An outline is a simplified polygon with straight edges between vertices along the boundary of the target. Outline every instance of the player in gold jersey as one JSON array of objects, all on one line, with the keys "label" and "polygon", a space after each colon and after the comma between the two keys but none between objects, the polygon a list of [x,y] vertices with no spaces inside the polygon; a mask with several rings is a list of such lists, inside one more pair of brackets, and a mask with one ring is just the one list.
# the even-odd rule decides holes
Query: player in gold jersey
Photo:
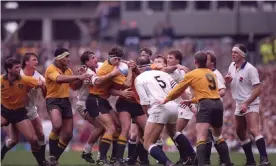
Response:
[{"label": "player in gold jersey", "polygon": [[72,85],[79,83],[82,80],[89,80],[91,76],[89,74],[77,75],[73,75],[72,69],[68,68],[70,54],[68,50],[64,48],[57,48],[54,53],[55,59],[54,63],[52,64],[46,69],[45,76],[47,92],[46,97],[46,106],[49,113],[52,124],[52,130],[49,136],[49,142],[50,152],[49,161],[51,165],[58,165],[58,160],[61,155],[64,151],[69,143],[73,135],[73,117],[71,105],[69,98],[70,96],[70,88],[76,87]]},{"label": "player in gold jersey", "polygon": [[[46,89],[42,81],[31,77],[25,76],[20,76],[21,65],[19,60],[11,58],[5,61],[4,67],[6,71],[6,74],[1,76],[0,80],[1,82],[1,127],[9,124],[10,123],[13,125],[15,130],[21,132],[30,144],[32,152],[37,161],[40,166],[46,164],[45,157],[43,152],[43,148],[38,144],[38,140],[35,131],[31,122],[27,116],[27,111],[25,107],[25,103],[26,101],[27,95],[32,88],[40,88],[44,90]],[[1,153],[2,160],[5,154],[7,149],[2,148]]]},{"label": "player in gold jersey", "polygon": [[189,86],[193,89],[194,93],[194,98],[190,100],[184,100],[183,103],[188,106],[192,103],[197,103],[199,108],[196,117],[197,144],[197,150],[198,166],[204,166],[206,147],[206,141],[209,127],[212,126],[214,138],[218,146],[218,150],[220,154],[224,154],[222,156],[226,166],[232,165],[229,155],[228,148],[227,144],[222,137],[221,133],[221,129],[223,124],[223,105],[220,99],[217,80],[215,74],[211,70],[207,68],[207,55],[204,51],[200,51],[195,54],[195,61],[196,69],[186,74],[183,80],[177,84],[162,103],[166,103],[179,97]]}]

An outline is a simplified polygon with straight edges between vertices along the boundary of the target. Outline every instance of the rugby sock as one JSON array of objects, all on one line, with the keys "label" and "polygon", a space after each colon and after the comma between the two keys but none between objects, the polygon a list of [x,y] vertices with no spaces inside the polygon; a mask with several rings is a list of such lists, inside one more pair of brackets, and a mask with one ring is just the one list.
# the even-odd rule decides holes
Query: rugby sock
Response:
[{"label": "rugby sock", "polygon": [[106,160],[106,156],[109,148],[112,142],[112,135],[105,133],[102,138],[101,141],[99,149],[100,153],[100,160]]},{"label": "rugby sock", "polygon": [[205,160],[205,164],[210,164],[210,159],[211,155],[212,145],[213,138],[211,129],[208,129],[208,134],[206,144],[206,153]]},{"label": "rugby sock", "polygon": [[228,146],[224,139],[223,137],[222,139],[222,136],[217,137],[219,138],[215,138],[216,142],[215,143],[217,146],[216,145],[218,153],[222,162],[228,164],[232,163],[231,162],[230,156],[229,153]]},{"label": "rugby sock", "polygon": [[139,154],[138,152],[139,156],[139,160],[144,163],[149,163],[148,155],[148,151],[144,148],[142,141],[140,141],[138,145],[138,150]]},{"label": "rugby sock", "polygon": [[261,157],[266,157],[267,159],[267,154],[266,150],[265,141],[262,135],[255,137],[256,146],[257,146],[259,153]]},{"label": "rugby sock", "polygon": [[94,145],[92,145],[88,143],[86,143],[83,150],[84,153],[91,153],[92,147]]},{"label": "rugby sock", "polygon": [[119,133],[116,131],[113,136],[112,145],[112,151],[111,158],[116,158],[117,149],[118,145],[118,141]]},{"label": "rugby sock", "polygon": [[179,146],[179,150],[181,153],[179,154],[184,156],[180,156],[183,158],[187,156],[192,156],[196,153],[195,152],[189,140],[180,132],[176,132],[175,136],[173,138],[174,142]]},{"label": "rugby sock", "polygon": [[130,158],[133,153],[135,149],[137,144],[136,145],[136,140],[129,139],[128,144],[128,158]]},{"label": "rugby sock", "polygon": [[51,132],[49,136],[49,146],[50,156],[56,156],[54,155],[58,148],[58,145],[59,137],[56,133],[52,132]]},{"label": "rugby sock", "polygon": [[196,148],[197,155],[198,161],[198,166],[204,166],[206,149],[206,141],[201,141],[197,143]]},{"label": "rugby sock", "polygon": [[241,144],[246,156],[248,164],[249,163],[255,163],[255,161],[252,150],[252,141],[251,143],[250,139],[248,139],[244,141],[243,140]]},{"label": "rugby sock", "polygon": [[55,156],[57,160],[59,159],[62,153],[63,153],[67,146],[69,142],[64,141],[60,139],[59,140],[57,150],[57,151]]},{"label": "rugby sock", "polygon": [[11,141],[11,139],[7,139],[3,146],[1,150],[1,160],[3,160],[5,156],[5,155],[12,147],[10,143]]},{"label": "rugby sock", "polygon": [[45,156],[46,147],[46,143],[44,139],[44,136],[42,141],[38,141],[38,143],[40,146],[39,154],[40,152],[42,157],[43,155],[44,157],[44,161],[46,161]]},{"label": "rugby sock", "polygon": [[123,157],[125,149],[127,142],[127,138],[124,136],[120,135],[118,138],[117,145],[117,149],[116,153],[117,151],[116,155],[117,159],[123,159]]},{"label": "rugby sock", "polygon": [[162,138],[161,138],[157,140],[156,145],[161,149],[163,149],[163,142]]},{"label": "rugby sock", "polygon": [[42,161],[45,161],[45,156],[42,155],[42,153],[40,153],[40,149],[42,148],[38,147],[38,148],[31,147],[31,152],[32,150],[33,155],[35,158],[38,164],[40,165],[44,162]]},{"label": "rugby sock", "polygon": [[157,145],[154,144],[150,146],[148,150],[148,151],[152,157],[159,161],[161,164],[164,164],[168,161],[170,160],[168,158],[162,149],[157,146]]}]

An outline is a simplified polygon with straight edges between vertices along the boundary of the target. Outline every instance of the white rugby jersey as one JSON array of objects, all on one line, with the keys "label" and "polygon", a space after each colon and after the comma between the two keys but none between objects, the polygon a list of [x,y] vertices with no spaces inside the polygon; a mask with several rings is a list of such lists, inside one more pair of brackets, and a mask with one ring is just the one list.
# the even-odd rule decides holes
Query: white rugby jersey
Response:
[{"label": "white rugby jersey", "polygon": [[[228,73],[233,79],[231,83],[231,90],[233,99],[237,101],[239,103],[246,100],[252,95],[253,89],[253,85],[260,84],[259,75],[257,69],[252,65],[248,62],[243,63],[239,69],[236,69],[235,63],[233,62],[232,62],[229,67]],[[251,104],[257,104],[260,102],[258,96]]]},{"label": "white rugby jersey", "polygon": [[157,104],[157,102],[163,101],[176,84],[176,83],[173,79],[169,74],[162,71],[154,70],[149,70],[151,71],[146,71],[137,76],[135,80],[135,87],[140,99],[140,104],[143,105],[148,105],[153,106],[151,105]]},{"label": "white rugby jersey", "polygon": [[[185,71],[178,69],[177,69],[173,72],[168,74],[173,78],[173,80],[177,83],[178,83],[184,79],[186,73],[185,72]],[[185,91],[186,95],[190,98],[192,98],[191,89],[189,86]]]},{"label": "white rugby jersey", "polygon": [[[89,94],[89,87],[92,85],[94,85],[94,83],[97,78],[96,73],[89,68],[87,68],[86,73],[89,74],[93,76],[90,81],[83,81],[82,87],[78,90],[77,99],[79,101],[86,101],[87,98]],[[97,66],[96,71],[99,69],[102,64],[102,63],[99,62],[98,64],[98,68]]]},{"label": "white rugby jersey", "polygon": [[221,89],[226,89],[224,77],[222,75],[216,68],[213,72],[216,76],[218,81],[218,87],[219,91]]},{"label": "white rugby jersey", "polygon": [[[35,105],[35,100],[37,97],[38,91],[41,89],[33,88],[29,91],[28,96],[28,102],[26,104],[26,108],[30,107],[34,107]],[[39,72],[35,71],[32,77],[37,79],[41,79],[45,84],[45,79]],[[20,71],[20,75],[25,76],[27,76],[24,73],[22,69]]]}]

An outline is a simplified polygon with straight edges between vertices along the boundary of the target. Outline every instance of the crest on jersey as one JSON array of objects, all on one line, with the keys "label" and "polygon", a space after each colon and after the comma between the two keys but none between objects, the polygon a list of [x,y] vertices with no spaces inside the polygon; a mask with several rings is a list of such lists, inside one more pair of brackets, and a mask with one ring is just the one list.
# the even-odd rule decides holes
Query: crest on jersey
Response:
[{"label": "crest on jersey", "polygon": [[21,90],[24,86],[23,84],[18,84],[18,86]]}]

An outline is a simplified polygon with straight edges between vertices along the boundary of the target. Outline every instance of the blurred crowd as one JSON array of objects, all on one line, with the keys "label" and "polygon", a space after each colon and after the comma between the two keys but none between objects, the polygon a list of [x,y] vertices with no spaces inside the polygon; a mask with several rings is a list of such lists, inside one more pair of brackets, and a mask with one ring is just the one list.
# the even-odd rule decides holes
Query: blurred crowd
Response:
[{"label": "blurred crowd", "polygon": [[[198,50],[205,50],[209,49],[214,51],[217,56],[217,68],[221,71],[223,75],[227,73],[228,67],[231,62],[231,52],[232,46],[238,41],[234,41],[231,37],[226,37],[210,39],[185,38],[173,40],[173,31],[168,24],[164,24],[154,31],[156,35],[152,39],[142,40],[139,39],[138,44],[134,39],[118,43],[124,47],[125,55],[124,59],[135,59],[138,55],[138,49],[144,47],[149,47],[155,55],[162,52],[164,55],[171,49],[179,49],[183,54],[183,60],[182,64],[192,69],[194,68],[193,59],[193,54]],[[93,41],[88,44],[83,45],[77,42],[61,42],[51,43],[49,48],[38,42],[30,43],[24,43],[2,44],[1,53],[2,66],[5,59],[12,56],[20,58],[27,52],[31,51],[38,54],[40,64],[37,69],[43,74],[47,66],[53,62],[53,52],[56,47],[62,47],[69,48],[70,54],[71,68],[75,71],[77,70],[80,64],[79,59],[80,55],[86,50],[90,50],[94,52],[97,57],[99,62],[103,61],[107,58],[109,49],[116,44],[113,42],[106,42]],[[273,128],[276,126],[276,77],[275,54],[272,50],[271,54],[274,58],[257,65],[262,83],[262,93],[260,97],[261,101],[260,110],[261,122],[261,130],[267,142],[267,146],[276,148],[276,129]],[[223,101],[225,109],[224,118],[224,125],[223,132],[230,148],[235,149],[239,148],[239,142],[236,135],[235,130],[234,112],[235,104],[231,96],[230,90],[228,89]],[[75,112],[76,92],[72,91],[71,96],[72,106],[75,113],[74,118],[74,132],[73,143],[85,143],[88,138],[89,132],[93,130],[90,125],[81,118],[77,112]],[[40,115],[43,120],[43,124],[46,137],[51,130],[51,124],[49,121],[49,117],[45,107],[45,101],[41,95],[37,100]],[[195,118],[189,122],[189,123],[184,132],[194,145],[196,142],[195,125]],[[263,43],[268,44],[269,42],[265,40],[259,46],[259,48],[261,55],[268,52],[262,50],[264,46],[262,45]],[[5,128],[1,131],[1,136],[3,140],[7,133]],[[131,28],[137,28],[135,22],[131,22]],[[111,102],[116,102],[112,98]],[[276,48],[274,46],[270,48]]]}]

